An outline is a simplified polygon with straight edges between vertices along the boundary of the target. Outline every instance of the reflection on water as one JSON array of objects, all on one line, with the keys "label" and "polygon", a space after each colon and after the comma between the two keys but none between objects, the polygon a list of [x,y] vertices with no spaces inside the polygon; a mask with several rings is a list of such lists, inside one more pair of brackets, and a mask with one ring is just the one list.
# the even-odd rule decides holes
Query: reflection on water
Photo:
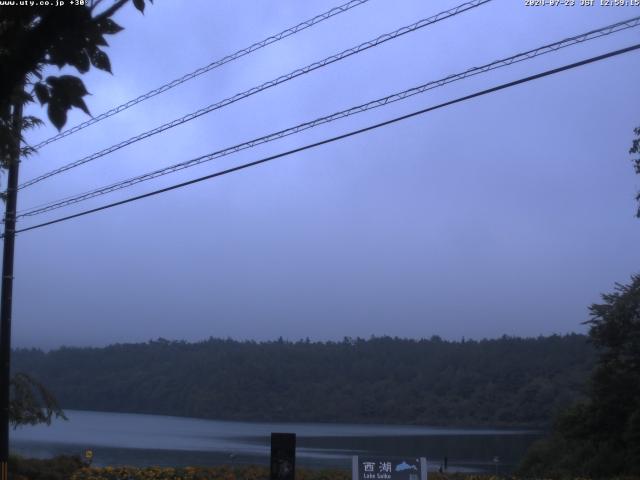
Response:
[{"label": "reflection on water", "polygon": [[68,422],[56,421],[51,427],[39,426],[21,428],[12,432],[12,451],[28,456],[45,457],[61,454],[78,454],[88,448],[94,450],[94,465],[214,465],[224,463],[268,465],[270,432],[293,432],[297,434],[297,462],[300,466],[350,468],[352,455],[426,456],[431,469],[437,469],[446,456],[449,460],[449,470],[462,471],[482,471],[497,468],[492,459],[499,456],[498,468],[503,471],[511,470],[532,442],[539,437],[539,433],[522,430],[439,428],[413,426],[229,422],[163,416],[75,411],[67,411]]}]

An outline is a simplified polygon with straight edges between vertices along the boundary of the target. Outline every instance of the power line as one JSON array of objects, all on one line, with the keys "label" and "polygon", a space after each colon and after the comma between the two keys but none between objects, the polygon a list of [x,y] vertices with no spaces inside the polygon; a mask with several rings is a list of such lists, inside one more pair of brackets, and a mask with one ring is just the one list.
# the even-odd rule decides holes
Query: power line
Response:
[{"label": "power line", "polygon": [[218,109],[225,107],[240,100],[308,73],[382,44],[388,41],[433,24],[439,21],[449,18],[493,0],[472,0],[449,10],[440,13],[407,26],[398,29],[390,33],[384,34],[374,39],[298,69],[245,91],[196,111],[126,140],[83,158],[51,171],[25,182],[19,186],[20,189],[25,188],[48,178],[114,152],[124,147],[194,119]]},{"label": "power line", "polygon": [[16,230],[16,234],[44,227],[118,206],[211,179],[251,167],[320,146],[376,129],[410,118],[452,105],[545,77],[592,63],[640,49],[640,43],[631,46],[543,72],[506,83],[430,107],[363,128],[287,151],[201,177],[119,201],[39,224]]},{"label": "power line", "polygon": [[16,218],[33,216],[47,212],[116,191],[133,185],[178,171],[291,135],[314,127],[402,100],[410,97],[450,83],[526,60],[570,46],[639,26],[640,22],[640,16],[612,24],[602,28],[571,37],[477,67],[436,80],[356,106],[307,122],[205,155],[108,185],[83,193],[61,199],[20,212]]},{"label": "power line", "polygon": [[39,143],[34,147],[37,149],[68,136],[100,121],[117,114],[135,105],[167,91],[181,84],[226,64],[297,33],[341,13],[368,2],[370,0],[352,0],[344,4],[336,7],[258,42],[215,61],[181,77],[173,80],[161,86],[75,126],[59,133]]}]

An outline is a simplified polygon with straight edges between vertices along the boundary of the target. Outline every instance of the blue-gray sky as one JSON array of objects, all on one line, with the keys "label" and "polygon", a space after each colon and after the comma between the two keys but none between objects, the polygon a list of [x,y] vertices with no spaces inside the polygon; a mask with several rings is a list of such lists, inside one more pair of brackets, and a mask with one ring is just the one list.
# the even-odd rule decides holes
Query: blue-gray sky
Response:
[{"label": "blue-gray sky", "polygon": [[[405,337],[441,336],[448,339],[583,332],[589,304],[640,270],[640,220],[635,218],[634,194],[640,187],[628,154],[634,127],[640,125],[637,87],[640,83],[640,54],[636,52],[506,90],[247,170],[64,223],[21,234],[17,237],[13,333],[16,346],[100,345],[158,338],[197,340],[211,336],[244,339],[339,339],[345,336],[395,335]],[[281,85],[20,192],[19,210],[83,191],[219,149],[432,80],[639,14],[639,7],[526,7],[523,0],[498,0]],[[197,68],[339,4],[337,0],[220,1],[194,0],[187,2],[159,0],[141,16],[131,5],[115,17],[127,29],[108,40],[114,76],[95,70],[84,76],[90,109],[95,115]],[[22,164],[23,181],[319,59],[461,3],[453,1],[372,1],[216,70],[51,145]],[[450,85],[371,112],[356,116],[22,223],[27,225],[165,186],[384,120],[501,83],[639,42],[640,29],[634,29]],[[51,125],[28,134],[31,143],[47,138],[56,131]],[[73,112],[68,127],[86,120],[83,112]]]}]

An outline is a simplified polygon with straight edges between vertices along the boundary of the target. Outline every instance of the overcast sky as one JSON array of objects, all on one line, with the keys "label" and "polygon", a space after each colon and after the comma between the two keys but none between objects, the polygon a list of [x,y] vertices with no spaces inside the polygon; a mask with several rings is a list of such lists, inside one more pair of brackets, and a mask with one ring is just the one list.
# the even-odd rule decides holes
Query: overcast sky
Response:
[{"label": "overcast sky", "polygon": [[[351,138],[168,193],[17,236],[13,330],[14,346],[101,345],[158,338],[198,340],[211,336],[244,339],[340,339],[345,336],[443,337],[449,339],[584,332],[589,305],[640,270],[640,220],[636,219],[634,196],[640,186],[628,152],[637,125],[640,53],[634,52],[456,105]],[[639,7],[527,7],[522,0],[497,0],[293,80],[19,192],[19,210],[84,191],[191,158],[511,55],[640,14]],[[94,69],[84,77],[90,111],[96,115],[219,58],[336,6],[340,1],[158,0],[141,15],[130,5],[115,17],[126,30],[109,38],[113,76]],[[46,147],[21,164],[21,182],[362,42],[462,3],[454,1],[374,0],[220,68]],[[636,28],[468,79],[359,115],[22,222],[23,227],[203,175],[352,130],[518,78],[639,42],[640,29]],[[31,144],[52,136],[56,131],[49,125],[27,135]],[[88,118],[78,110],[69,116],[68,128]]]}]

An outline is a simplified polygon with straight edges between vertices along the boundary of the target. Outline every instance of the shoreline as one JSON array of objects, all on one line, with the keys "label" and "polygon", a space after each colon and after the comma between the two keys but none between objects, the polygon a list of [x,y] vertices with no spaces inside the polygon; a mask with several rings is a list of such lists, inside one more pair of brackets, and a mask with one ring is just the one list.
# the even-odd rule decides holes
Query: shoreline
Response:
[{"label": "shoreline", "polygon": [[[37,472],[55,476],[50,478],[63,478],[71,480],[121,480],[125,478],[131,480],[268,480],[270,476],[269,467],[264,465],[244,465],[188,466],[181,467],[163,466],[136,467],[132,466],[91,466],[77,456],[63,456],[41,460],[12,456],[10,460],[10,471],[14,480],[28,478]],[[315,469],[303,467],[296,467],[296,480],[351,480],[351,469],[329,468]],[[442,473],[429,471],[428,476],[430,480],[488,480],[507,477],[488,473],[470,473],[450,472]]]}]

